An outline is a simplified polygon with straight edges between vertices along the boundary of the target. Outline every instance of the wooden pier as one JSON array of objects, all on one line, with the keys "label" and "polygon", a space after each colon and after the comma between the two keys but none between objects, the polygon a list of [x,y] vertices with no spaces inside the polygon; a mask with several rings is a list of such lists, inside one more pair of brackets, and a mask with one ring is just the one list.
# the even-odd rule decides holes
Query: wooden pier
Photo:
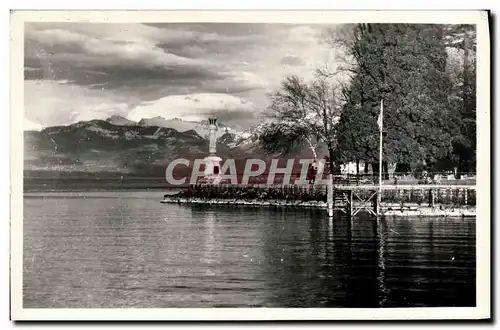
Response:
[{"label": "wooden pier", "polygon": [[[442,185],[434,184],[402,185],[359,185],[337,185],[333,183],[291,185],[275,184],[270,185],[262,184],[249,184],[245,185],[231,184],[221,184],[217,185],[203,184],[192,185],[183,192],[182,198],[197,198],[202,200],[211,199],[227,199],[253,201],[258,204],[262,201],[274,200],[314,202],[323,203],[329,216],[333,217],[336,212],[341,212],[352,218],[363,211],[374,216],[380,216],[388,210],[415,211],[421,208],[432,208],[445,205],[451,207],[474,206],[476,202],[476,185]],[[381,203],[377,206],[380,191],[380,199]]]},{"label": "wooden pier", "polygon": [[[426,190],[431,189],[437,190],[444,189],[465,189],[476,190],[476,185],[449,185],[427,184],[401,185],[396,185],[390,184],[392,185],[382,185],[381,188],[383,190],[407,190],[422,189]],[[340,189],[346,189],[367,190],[378,190],[380,186],[376,185],[334,185],[335,188]]]},{"label": "wooden pier", "polygon": [[[378,196],[379,192],[390,191],[394,191],[401,197],[404,193],[409,193],[409,200],[414,191],[418,191],[423,201],[427,201],[429,207],[434,207],[439,197],[442,197],[444,191],[449,197],[455,192],[457,196],[457,200],[462,198],[462,205],[468,205],[469,199],[468,190],[476,191],[476,186],[462,185],[435,185],[430,184],[426,185],[384,185],[380,186],[376,185],[332,185],[331,193],[327,198],[327,203],[332,206],[332,210],[337,210],[353,217],[363,210],[373,215],[377,216],[381,215],[381,204],[378,208]],[[359,191],[365,191],[369,194],[360,195]],[[333,216],[333,213],[329,211],[329,216]]]}]

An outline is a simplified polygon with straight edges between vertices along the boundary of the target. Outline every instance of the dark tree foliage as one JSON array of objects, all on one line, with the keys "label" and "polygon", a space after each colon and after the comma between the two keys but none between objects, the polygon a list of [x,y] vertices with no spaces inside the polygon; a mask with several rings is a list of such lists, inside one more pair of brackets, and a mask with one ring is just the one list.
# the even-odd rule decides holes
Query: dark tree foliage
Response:
[{"label": "dark tree foliage", "polygon": [[451,156],[453,149],[453,139],[459,129],[460,123],[451,107],[450,96],[453,87],[446,70],[447,58],[444,29],[442,25],[374,24],[359,24],[353,28],[349,54],[353,59],[353,65],[349,69],[352,79],[350,85],[344,92],[346,101],[338,126],[338,149],[337,154],[343,161],[362,160],[369,162],[378,162],[378,127],[376,122],[380,109],[380,101],[384,100],[384,138],[383,159],[393,163],[409,164],[423,159],[429,164],[433,164],[442,159]]},{"label": "dark tree foliage", "polygon": [[269,153],[277,153],[287,155],[298,151],[304,147],[305,141],[304,137],[307,137],[310,133],[303,126],[297,125],[293,126],[293,129],[290,129],[290,125],[282,122],[271,122],[263,129],[259,137],[260,141],[259,141],[264,150]]},{"label": "dark tree foliage", "polygon": [[453,99],[453,108],[458,119],[459,117],[459,132],[454,136],[453,143],[453,161],[458,167],[460,171],[475,171],[476,165],[476,76],[476,33],[475,26],[471,25],[451,25],[446,27],[446,36],[445,38],[447,46],[454,49],[459,53],[461,60],[459,63],[450,63],[450,74],[454,80],[452,93]]}]

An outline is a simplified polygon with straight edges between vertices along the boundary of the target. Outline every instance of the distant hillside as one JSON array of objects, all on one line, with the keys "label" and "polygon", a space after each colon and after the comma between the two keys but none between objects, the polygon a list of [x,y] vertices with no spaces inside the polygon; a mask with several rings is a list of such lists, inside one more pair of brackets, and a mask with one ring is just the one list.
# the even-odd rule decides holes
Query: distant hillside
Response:
[{"label": "distant hillside", "polygon": [[[158,126],[146,126],[146,122],[134,124],[116,117],[112,120],[95,120],[79,122],[71,125],[49,127],[39,131],[24,131],[24,171],[32,176],[38,177],[50,173],[96,173],[111,173],[151,177],[164,177],[167,165],[175,159],[183,158],[191,161],[190,168],[195,159],[202,159],[208,155],[208,141],[201,136],[194,129],[181,132],[175,129]],[[245,160],[251,158],[269,160],[278,156],[268,154],[261,149],[255,135],[248,132],[231,133],[227,131],[219,137],[217,145],[217,154],[224,159],[232,158],[237,161],[237,167],[243,169]],[[306,148],[296,154],[279,158],[311,158],[311,152]],[[191,169],[179,165],[178,170],[183,175],[190,173]],[[123,123],[117,126],[111,121]]]},{"label": "distant hillside", "polygon": [[[146,126],[156,126],[175,129],[180,132],[192,130],[196,131],[199,136],[203,138],[207,139],[209,134],[208,125],[208,121],[195,122],[197,121],[186,121],[178,118],[166,119],[160,116],[150,118],[144,118],[139,121],[137,125]],[[235,130],[226,126],[221,123],[218,123],[218,129],[216,133],[216,137],[220,137],[228,130]]]},{"label": "distant hillside", "polygon": [[[80,122],[72,125],[49,127],[39,132],[33,131],[25,131],[25,170],[107,172],[139,173],[160,175],[168,163],[174,159],[179,158],[193,159],[205,157],[208,151],[208,143],[193,130],[179,133],[176,129],[154,126],[143,126],[135,125],[119,126],[106,121],[93,120],[86,122]],[[234,150],[218,143],[217,148],[219,154],[223,157],[231,157],[238,154],[238,150]]]},{"label": "distant hillside", "polygon": [[246,141],[246,137],[244,135],[227,132],[226,132],[220,136],[217,140],[217,142],[227,146],[231,148],[233,148],[237,147],[242,144]]}]

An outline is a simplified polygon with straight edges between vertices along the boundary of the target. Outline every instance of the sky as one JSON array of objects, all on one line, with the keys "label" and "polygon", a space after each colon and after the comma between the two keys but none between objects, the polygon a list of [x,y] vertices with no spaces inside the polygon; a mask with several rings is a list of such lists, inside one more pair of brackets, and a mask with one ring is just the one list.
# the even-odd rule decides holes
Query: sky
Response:
[{"label": "sky", "polygon": [[282,78],[295,73],[307,80],[312,78],[316,69],[335,66],[335,53],[331,46],[325,42],[329,29],[336,29],[335,25],[233,24],[205,23],[177,24],[60,23],[25,23],[25,125],[29,128],[66,125],[83,120],[102,119],[117,115],[136,121],[157,116],[199,121],[213,114],[224,124],[246,128],[259,122],[259,115],[268,105],[267,93],[278,90]]}]

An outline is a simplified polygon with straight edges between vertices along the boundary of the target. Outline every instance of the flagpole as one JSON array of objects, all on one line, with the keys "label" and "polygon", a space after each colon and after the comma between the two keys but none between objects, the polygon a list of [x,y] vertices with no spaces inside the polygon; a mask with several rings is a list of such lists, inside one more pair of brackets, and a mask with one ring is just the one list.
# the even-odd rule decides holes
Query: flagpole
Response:
[{"label": "flagpole", "polygon": [[377,199],[377,215],[381,214],[380,210],[381,210],[380,202],[381,204],[382,181],[382,151],[383,129],[383,98],[381,101],[379,131],[379,189]]}]

